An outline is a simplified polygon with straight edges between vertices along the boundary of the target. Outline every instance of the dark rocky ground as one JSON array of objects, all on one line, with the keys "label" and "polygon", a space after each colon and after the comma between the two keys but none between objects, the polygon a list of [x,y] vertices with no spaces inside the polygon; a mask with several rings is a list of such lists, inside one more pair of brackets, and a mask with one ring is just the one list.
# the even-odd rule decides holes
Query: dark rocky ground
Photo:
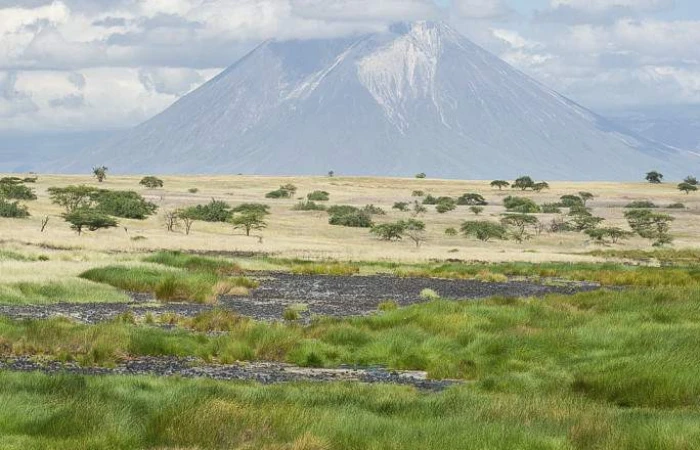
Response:
[{"label": "dark rocky ground", "polygon": [[178,376],[188,378],[205,378],[221,380],[253,381],[264,384],[307,381],[318,382],[343,381],[354,381],[368,383],[388,383],[408,385],[421,389],[435,391],[444,389],[457,382],[448,380],[428,380],[424,371],[390,371],[380,367],[372,368],[352,368],[348,367],[333,369],[304,368],[281,363],[255,362],[226,365],[204,364],[195,358],[153,357],[144,357],[128,360],[112,368],[94,367],[82,367],[75,363],[50,360],[40,360],[24,357],[0,359],[0,370],[6,370],[24,372],[41,372],[49,374],[68,374],[93,376],[108,375],[123,375]]},{"label": "dark rocky ground", "polygon": [[243,297],[223,296],[216,305],[205,305],[186,303],[155,304],[149,294],[132,294],[133,303],[104,303],[78,304],[62,303],[47,305],[0,305],[0,315],[17,319],[62,316],[70,317],[83,322],[92,323],[108,320],[127,312],[142,316],[149,312],[155,315],[170,313],[186,316],[193,316],[216,307],[233,310],[239,314],[259,320],[280,320],[285,309],[291,305],[304,304],[308,310],[301,312],[302,320],[308,321],[312,315],[319,315],[341,317],[366,315],[374,312],[382,301],[392,300],[402,307],[426,301],[419,296],[423,289],[430,289],[447,299],[477,299],[495,296],[516,297],[541,296],[552,293],[567,294],[598,289],[597,285],[589,283],[559,283],[547,285],[526,281],[512,281],[501,283],[489,283],[476,280],[453,280],[426,278],[404,278],[389,276],[327,276],[297,275],[286,273],[257,274],[261,281],[260,287],[251,291],[249,296]]}]

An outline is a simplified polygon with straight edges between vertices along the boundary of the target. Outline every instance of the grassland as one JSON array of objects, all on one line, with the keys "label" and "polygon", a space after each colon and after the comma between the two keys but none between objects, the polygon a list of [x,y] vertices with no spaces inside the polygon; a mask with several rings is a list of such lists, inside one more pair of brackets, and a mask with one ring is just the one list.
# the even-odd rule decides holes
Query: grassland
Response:
[{"label": "grassland", "polygon": [[[327,177],[164,177],[164,189],[145,189],[138,185],[140,178],[111,176],[100,185],[88,176],[41,176],[34,186],[40,199],[28,203],[32,217],[26,220],[0,219],[0,239],[20,245],[27,243],[48,248],[39,248],[40,252],[50,253],[51,248],[73,249],[82,252],[147,252],[163,249],[196,251],[262,252],[283,258],[423,262],[433,259],[454,259],[488,261],[596,261],[602,258],[589,252],[599,248],[584,235],[575,233],[537,236],[521,245],[513,241],[485,243],[443,233],[448,227],[458,228],[462,221],[474,217],[467,207],[439,215],[432,206],[422,218],[427,228],[427,242],[418,249],[410,242],[382,242],[371,236],[366,230],[329,226],[327,214],[322,211],[293,211],[297,198],[266,200],[264,194],[290,182],[298,187],[296,198],[317,190],[330,192],[329,204],[376,205],[387,211],[387,215],[375,217],[378,222],[406,219],[410,214],[391,209],[395,201],[413,202],[412,191],[421,189],[427,194],[458,197],[467,192],[481,193],[489,203],[480,217],[495,219],[504,212],[502,201],[506,195],[525,195],[540,203],[555,202],[563,195],[588,191],[597,196],[589,202],[594,214],[606,218],[611,225],[624,226],[623,207],[634,200],[650,200],[662,206],[683,201],[687,209],[668,210],[676,219],[671,229],[678,248],[697,247],[699,243],[697,230],[700,196],[683,194],[671,183],[652,185],[645,183],[578,183],[550,181],[551,190],[539,193],[492,189],[486,181],[468,181]],[[158,214],[144,221],[122,219],[121,227],[78,236],[60,219],[61,208],[50,203],[46,189],[71,184],[88,184],[107,189],[136,190],[160,207]],[[213,198],[234,204],[261,202],[271,205],[268,228],[262,232],[262,242],[255,236],[247,237],[227,224],[195,223],[189,236],[182,232],[170,233],[165,230],[163,213],[176,208],[206,203]],[[650,246],[648,241],[637,238],[612,248],[622,250],[647,250]],[[50,217],[46,232],[40,233],[41,218]],[[547,223],[555,215],[541,214],[540,219]],[[190,193],[189,188],[199,188],[197,193]]]}]

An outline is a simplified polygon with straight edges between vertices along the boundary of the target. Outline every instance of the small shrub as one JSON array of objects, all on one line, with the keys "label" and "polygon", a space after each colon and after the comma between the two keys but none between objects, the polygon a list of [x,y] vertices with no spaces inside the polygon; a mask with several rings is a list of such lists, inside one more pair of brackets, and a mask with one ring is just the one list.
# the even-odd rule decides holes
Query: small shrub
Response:
[{"label": "small shrub", "polygon": [[5,218],[26,218],[30,216],[27,207],[20,205],[18,201],[12,202],[8,202],[0,197],[0,217]]},{"label": "small shrub", "polygon": [[140,194],[132,191],[116,191],[102,190],[93,195],[96,203],[96,210],[108,215],[117,217],[142,220],[155,213],[158,207],[154,204],[145,200]]},{"label": "small shrub", "polygon": [[392,311],[397,310],[399,306],[397,302],[393,300],[386,300],[381,302],[380,302],[377,309],[383,312]]},{"label": "small shrub", "polygon": [[657,205],[650,201],[646,200],[637,200],[639,201],[634,201],[626,205],[625,208],[632,209],[650,209],[657,208]]},{"label": "small shrub", "polygon": [[409,203],[405,202],[397,202],[393,205],[392,209],[395,209],[404,212],[409,211]]},{"label": "small shrub", "polygon": [[9,200],[20,200],[31,201],[37,199],[36,195],[32,189],[22,184],[0,183],[0,197]]},{"label": "small shrub", "polygon": [[584,199],[577,195],[565,195],[560,197],[560,202],[561,206],[569,208],[573,208],[585,205],[584,204]]},{"label": "small shrub", "polygon": [[325,211],[326,209],[325,205],[319,204],[313,201],[309,200],[303,200],[298,203],[292,207],[292,210],[299,211]]},{"label": "small shrub", "polygon": [[274,199],[289,198],[293,197],[297,190],[296,186],[290,184],[282,186],[278,189],[270,192],[265,195],[266,198]]},{"label": "small shrub", "polygon": [[560,204],[556,203],[546,203],[541,205],[541,212],[544,213],[553,214],[557,214],[561,213]]},{"label": "small shrub", "polygon": [[423,205],[436,205],[438,202],[438,198],[437,198],[430,194],[426,195],[428,196],[425,196],[422,202]]},{"label": "small shrub", "polygon": [[328,201],[329,199],[330,194],[329,193],[325,191],[321,191],[317,190],[307,195],[307,199],[310,201]]},{"label": "small shrub", "polygon": [[193,220],[199,220],[207,222],[227,222],[231,219],[233,212],[230,205],[225,202],[212,199],[211,202],[205,205],[198,205],[181,210],[178,214],[181,217],[187,216]]},{"label": "small shrub", "polygon": [[415,175],[415,178],[420,179],[424,179],[428,176],[424,173],[419,173]]},{"label": "small shrub", "polygon": [[504,205],[508,211],[522,213],[526,214],[533,213],[538,213],[541,211],[539,206],[532,200],[528,198],[509,196],[503,199]]},{"label": "small shrub", "polygon": [[199,189],[197,188],[189,188],[188,191],[189,193],[194,194],[198,193],[199,191]]},{"label": "small shrub", "polygon": [[332,213],[330,212],[333,207],[328,209],[328,211],[331,215],[329,219],[329,224],[339,226],[362,228],[371,228],[373,224],[371,217],[367,212],[358,210],[357,208],[348,209],[344,210],[339,208],[334,210],[336,212]]},{"label": "small shrub", "polygon": [[486,242],[492,239],[498,239],[503,240],[507,239],[507,228],[500,224],[488,221],[466,221],[461,225],[461,230],[464,235],[474,237],[482,241]]},{"label": "small shrub", "polygon": [[457,205],[454,199],[447,197],[440,197],[436,206],[436,211],[441,214],[451,211],[455,210]]},{"label": "small shrub", "polygon": [[154,176],[147,176],[142,178],[139,184],[147,188],[153,189],[157,188],[161,188],[165,185],[164,184],[163,180]]},{"label": "small shrub", "polygon": [[295,308],[291,306],[288,307],[283,310],[283,319],[287,321],[297,321],[301,319],[301,316],[300,311]]},{"label": "small shrub", "polygon": [[486,206],[488,203],[484,198],[484,197],[479,194],[475,193],[468,193],[461,196],[457,199],[457,204],[460,205]]},{"label": "small shrub", "polygon": [[425,196],[425,192],[422,190],[414,190],[412,193],[412,197],[421,197]]},{"label": "small shrub", "polygon": [[361,211],[367,214],[372,215],[385,215],[386,213],[383,209],[372,204],[369,204],[364,207]]},{"label": "small shrub", "polygon": [[432,289],[426,288],[421,291],[419,295],[421,299],[426,300],[436,300],[440,299],[440,297],[438,293]]},{"label": "small shrub", "polygon": [[480,206],[473,206],[469,208],[472,213],[477,216],[481,214],[484,210],[484,207]]},{"label": "small shrub", "polygon": [[445,230],[444,234],[451,237],[459,235],[458,234],[458,232],[455,228],[451,227],[446,229]]},{"label": "small shrub", "polygon": [[683,203],[677,202],[679,203],[673,203],[668,205],[667,208],[668,209],[686,209],[686,207]]}]

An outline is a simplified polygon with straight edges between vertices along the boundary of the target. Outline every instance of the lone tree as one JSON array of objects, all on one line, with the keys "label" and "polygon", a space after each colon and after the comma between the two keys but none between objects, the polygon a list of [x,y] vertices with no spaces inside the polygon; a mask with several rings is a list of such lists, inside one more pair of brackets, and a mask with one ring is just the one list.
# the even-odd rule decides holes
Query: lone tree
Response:
[{"label": "lone tree", "polygon": [[404,232],[406,236],[414,242],[418,249],[425,240],[426,240],[425,225],[422,221],[420,221],[413,219],[409,219],[404,222],[405,226]]},{"label": "lone tree", "polygon": [[98,182],[102,183],[106,178],[108,169],[106,166],[101,166],[97,167],[93,167],[93,175],[97,178]]},{"label": "lone tree", "polygon": [[594,196],[591,192],[579,191],[578,196],[581,200],[582,201],[584,206],[586,206],[587,202],[595,197]]},{"label": "lone tree", "polygon": [[530,176],[522,176],[515,180],[511,186],[511,188],[515,189],[526,190],[533,187],[536,184]]},{"label": "lone tree", "polygon": [[505,226],[511,226],[515,228],[512,235],[517,242],[521,242],[529,237],[525,229],[530,226],[535,227],[540,223],[537,217],[527,214],[506,214],[501,220],[501,224]]},{"label": "lone tree", "polygon": [[594,228],[586,230],[585,233],[590,237],[599,243],[604,244],[606,243],[606,238],[609,238],[613,244],[617,243],[621,240],[631,238],[635,233],[628,231],[622,229],[618,227],[606,227],[604,228]]},{"label": "lone tree", "polygon": [[196,220],[197,220],[201,217],[199,213],[194,206],[188,208],[178,209],[175,213],[177,217],[183,224],[185,228],[185,234],[188,235],[190,234],[192,226]]},{"label": "lone tree", "polygon": [[380,240],[389,241],[397,241],[402,240],[405,229],[405,221],[399,221],[392,223],[387,223],[376,225],[371,228],[370,233],[376,235]]},{"label": "lone tree", "polygon": [[492,187],[497,188],[500,190],[501,190],[505,187],[511,186],[509,185],[511,184],[507,181],[503,180],[495,180],[490,183],[491,188]]},{"label": "lone tree", "polygon": [[546,189],[549,189],[550,187],[548,183],[546,182],[536,182],[538,183],[534,183],[532,186],[533,191],[538,192],[540,192]]},{"label": "lone tree", "polygon": [[261,230],[266,228],[267,224],[264,219],[264,215],[258,212],[251,211],[247,212],[235,214],[230,220],[231,225],[232,224],[234,229],[244,229],[246,236],[250,236],[250,232],[253,230]]},{"label": "lone tree", "polygon": [[161,188],[165,185],[164,184],[163,180],[158,178],[154,176],[147,176],[143,178],[142,179],[139,184],[147,188],[153,189],[157,188]]},{"label": "lone tree", "polygon": [[648,209],[636,209],[625,212],[625,216],[631,229],[640,236],[646,239],[652,240],[655,247],[661,246],[671,243],[673,239],[669,233],[670,225],[675,219],[669,215],[660,213],[656,213]]},{"label": "lone tree", "polygon": [[78,208],[68,213],[62,214],[65,221],[71,224],[71,228],[81,235],[84,228],[93,231],[101,229],[117,227],[119,223],[113,218],[92,208]]},{"label": "lone tree", "polygon": [[662,183],[663,178],[663,174],[657,171],[652,171],[647,173],[645,178],[649,183],[654,184],[658,184]]},{"label": "lone tree", "polygon": [[685,182],[678,184],[678,187],[679,190],[688,194],[691,192],[694,192],[698,190],[698,186]]},{"label": "lone tree", "polygon": [[468,237],[474,237],[484,242],[486,242],[492,239],[498,239],[503,240],[507,239],[507,228],[498,223],[487,221],[464,221],[460,228],[463,234]]},{"label": "lone tree", "polygon": [[690,184],[695,186],[698,185],[698,180],[693,176],[688,176],[682,181],[685,183]]}]

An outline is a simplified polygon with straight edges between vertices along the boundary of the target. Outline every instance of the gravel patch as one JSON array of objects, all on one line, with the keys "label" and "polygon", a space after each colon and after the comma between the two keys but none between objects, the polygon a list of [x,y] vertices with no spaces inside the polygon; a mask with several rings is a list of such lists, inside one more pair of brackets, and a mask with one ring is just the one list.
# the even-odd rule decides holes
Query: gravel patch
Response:
[{"label": "gravel patch", "polygon": [[118,375],[129,376],[176,376],[188,378],[203,378],[232,381],[252,381],[264,384],[292,382],[351,382],[397,384],[412,386],[422,390],[439,391],[459,382],[451,380],[429,380],[425,372],[417,371],[391,371],[380,367],[364,368],[354,368],[346,367],[335,369],[323,369],[299,367],[287,364],[266,362],[255,362],[226,365],[203,364],[196,358],[154,357],[144,357],[128,360],[112,368],[96,367],[83,367],[75,363],[50,360],[41,361],[26,357],[0,359],[0,370],[23,372],[41,372],[49,374],[69,374],[93,376]]},{"label": "gravel patch", "polygon": [[170,313],[185,316],[193,316],[215,308],[231,309],[241,315],[260,320],[281,320],[283,313],[289,306],[302,304],[307,307],[300,313],[303,322],[308,322],[313,315],[341,317],[368,315],[376,311],[381,302],[391,300],[402,306],[425,302],[420,296],[421,290],[430,289],[446,299],[481,299],[495,296],[514,297],[542,296],[553,293],[568,294],[599,289],[596,283],[565,283],[543,284],[526,281],[512,281],[500,283],[483,282],[476,280],[455,280],[424,278],[403,278],[391,276],[345,276],[301,275],[265,272],[253,275],[261,280],[260,287],[250,291],[250,295],[245,297],[222,296],[216,306],[185,303],[156,303],[149,294],[131,294],[133,301],[129,303],[94,303],[80,304],[60,303],[49,305],[0,305],[0,315],[16,319],[43,319],[58,316],[65,316],[82,322],[93,323],[112,319],[124,313],[131,313],[138,317],[151,313],[155,316]]}]

